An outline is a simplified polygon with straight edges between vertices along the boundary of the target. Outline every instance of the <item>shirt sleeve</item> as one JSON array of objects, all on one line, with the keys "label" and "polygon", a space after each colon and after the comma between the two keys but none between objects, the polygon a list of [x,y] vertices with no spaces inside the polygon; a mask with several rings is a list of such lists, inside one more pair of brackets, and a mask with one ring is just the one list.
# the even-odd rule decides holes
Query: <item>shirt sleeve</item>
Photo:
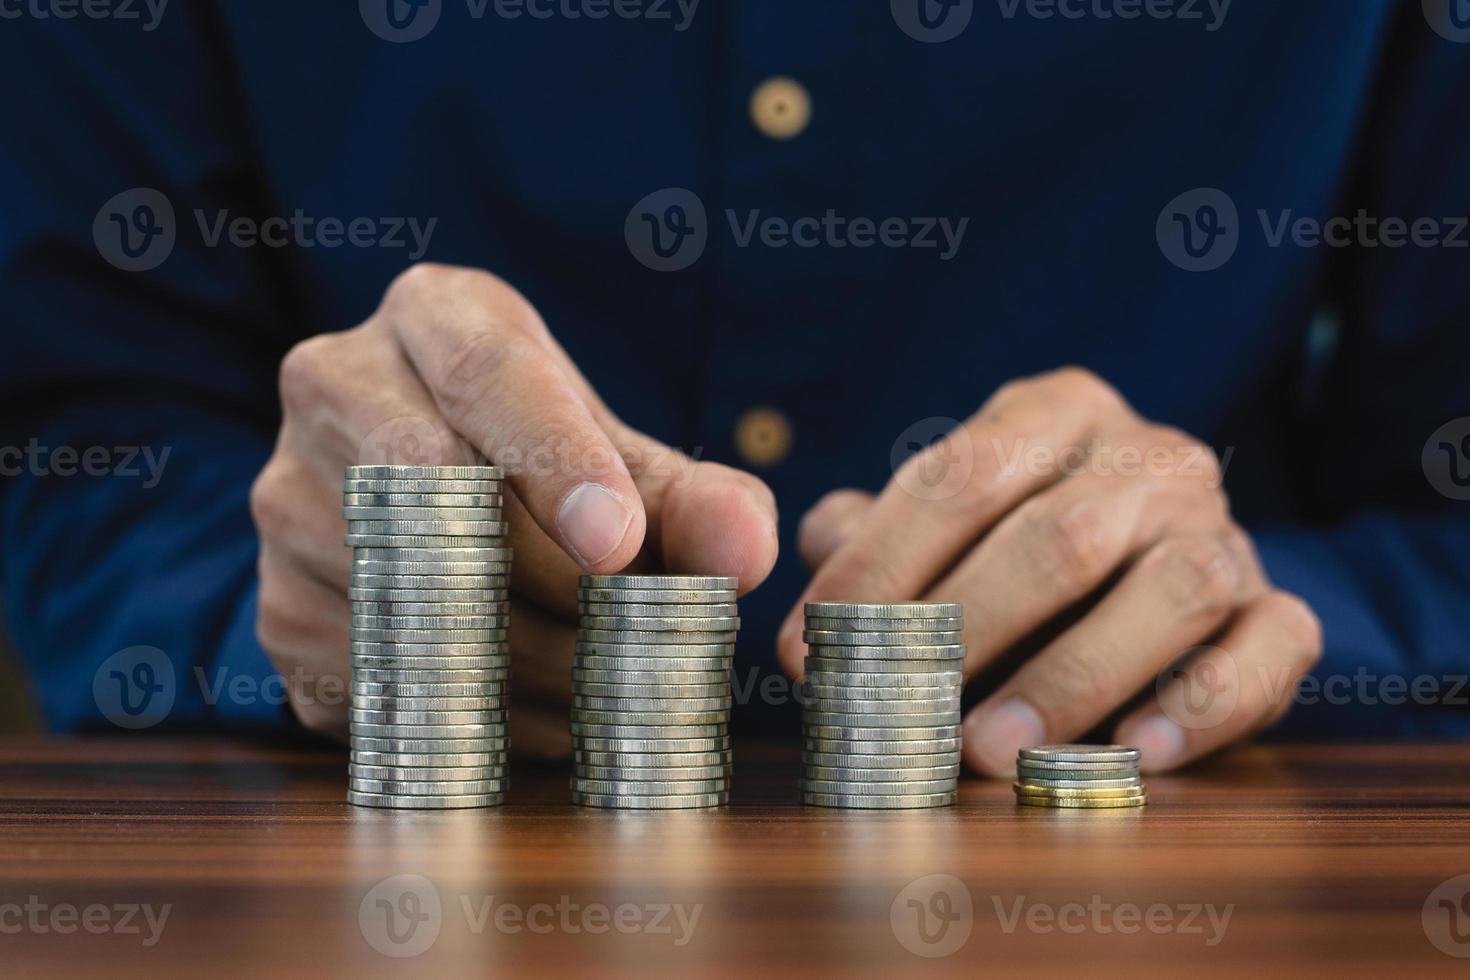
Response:
[{"label": "shirt sleeve", "polygon": [[150,31],[126,20],[20,18],[0,30],[0,77],[10,93],[0,165],[9,210],[0,226],[0,279],[7,350],[0,362],[0,511],[6,545],[0,563],[12,636],[35,681],[46,720],[57,730],[176,729],[283,724],[288,716],[278,681],[254,636],[256,543],[247,505],[249,483],[268,455],[278,419],[274,376],[290,321],[268,250],[211,248],[192,225],[194,211],[242,213],[259,206],[246,119],[232,90],[212,5],[195,3],[172,8]]}]

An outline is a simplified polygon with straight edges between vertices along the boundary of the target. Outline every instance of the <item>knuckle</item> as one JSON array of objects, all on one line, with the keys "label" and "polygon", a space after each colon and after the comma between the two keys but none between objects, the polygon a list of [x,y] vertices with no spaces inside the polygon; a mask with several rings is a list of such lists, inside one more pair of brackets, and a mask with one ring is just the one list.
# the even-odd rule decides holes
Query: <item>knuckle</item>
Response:
[{"label": "knuckle", "polygon": [[339,731],[343,723],[341,709],[319,703],[316,699],[302,697],[293,691],[289,696],[293,712],[304,728],[317,734],[330,734]]},{"label": "knuckle", "polygon": [[1155,553],[1155,573],[1167,603],[1181,619],[1222,615],[1233,608],[1241,577],[1239,566],[1224,543],[1213,538],[1174,538],[1159,546]]},{"label": "knuckle", "polygon": [[528,340],[485,328],[479,328],[467,334],[458,341],[446,357],[438,377],[438,389],[435,393],[442,407],[451,418],[463,418],[482,398],[488,385],[511,364],[526,353],[530,345]]},{"label": "knuckle", "polygon": [[1046,579],[1061,583],[1072,592],[1089,590],[1110,571],[1112,561],[1108,527],[1099,510],[1088,501],[1073,501],[1063,506],[1054,506],[1034,497],[1020,511],[1022,544]]},{"label": "knuckle", "polygon": [[454,267],[432,262],[420,262],[412,265],[396,276],[389,285],[385,298],[385,305],[394,306],[414,303],[423,298],[437,295],[441,290],[444,283],[454,272]]},{"label": "knuckle", "polygon": [[283,491],[279,467],[269,462],[253,482],[249,490],[248,500],[250,513],[261,537],[266,538],[280,536],[290,525],[293,511],[287,502],[287,496]]},{"label": "knuckle", "polygon": [[1308,604],[1297,595],[1276,589],[1261,600],[1265,612],[1273,617],[1287,633],[1309,667],[1321,659],[1324,646],[1324,632],[1320,619]]},{"label": "knuckle", "polygon": [[1052,690],[1051,698],[1057,710],[1109,701],[1120,694],[1124,679],[1118,665],[1120,659],[1113,651],[1100,649],[1094,644],[1069,646],[1057,650],[1048,675],[1048,685]]},{"label": "knuckle", "polygon": [[336,341],[335,334],[319,334],[299,342],[290,349],[282,360],[279,371],[278,383],[283,405],[288,409],[298,408],[318,401],[330,383],[336,361],[332,354]]},{"label": "knuckle", "polygon": [[1046,382],[1054,386],[1071,398],[1095,404],[1114,406],[1122,403],[1122,398],[1114,388],[1092,370],[1076,365],[1070,365],[1058,369],[1048,375],[1043,376]]}]

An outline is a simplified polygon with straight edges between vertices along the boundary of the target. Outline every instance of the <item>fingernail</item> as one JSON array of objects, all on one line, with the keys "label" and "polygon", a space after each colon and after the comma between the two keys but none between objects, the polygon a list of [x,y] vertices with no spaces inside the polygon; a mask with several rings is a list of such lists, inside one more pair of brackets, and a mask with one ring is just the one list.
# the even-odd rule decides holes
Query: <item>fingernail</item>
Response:
[{"label": "fingernail", "polygon": [[557,517],[557,526],[563,540],[583,567],[590,568],[608,557],[621,543],[632,520],[632,512],[619,495],[607,487],[593,483],[584,483],[575,488],[564,500]]},{"label": "fingernail", "polygon": [[965,720],[964,735],[967,749],[981,760],[984,769],[994,773],[1010,773],[1015,771],[1018,749],[1045,743],[1045,725],[1038,713],[1026,702],[1018,697],[994,706],[983,706]]},{"label": "fingernail", "polygon": [[1156,715],[1152,718],[1120,728],[1117,737],[1120,743],[1140,750],[1142,767],[1147,770],[1159,770],[1172,768],[1183,760],[1186,748],[1184,732],[1178,725],[1163,715]]}]

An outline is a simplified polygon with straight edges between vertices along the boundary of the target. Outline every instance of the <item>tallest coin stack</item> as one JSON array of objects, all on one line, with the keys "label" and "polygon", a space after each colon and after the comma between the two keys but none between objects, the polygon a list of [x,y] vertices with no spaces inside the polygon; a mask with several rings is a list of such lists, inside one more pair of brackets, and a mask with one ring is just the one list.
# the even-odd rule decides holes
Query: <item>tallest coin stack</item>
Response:
[{"label": "tallest coin stack", "polygon": [[501,470],[492,466],[417,466],[375,465],[348,467],[344,487],[344,514],[348,527],[346,543],[354,549],[350,582],[352,695],[348,802],[364,806],[429,809],[489,806],[503,803],[507,780],[509,660],[508,649],[510,548],[506,546]]}]

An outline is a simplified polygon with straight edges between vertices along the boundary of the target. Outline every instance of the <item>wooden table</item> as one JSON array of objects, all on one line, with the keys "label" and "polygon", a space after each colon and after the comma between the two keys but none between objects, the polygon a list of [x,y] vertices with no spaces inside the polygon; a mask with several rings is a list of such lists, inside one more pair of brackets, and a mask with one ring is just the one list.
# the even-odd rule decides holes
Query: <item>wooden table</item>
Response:
[{"label": "wooden table", "polygon": [[[957,808],[886,814],[804,808],[793,803],[797,759],[789,746],[737,746],[735,804],[720,811],[647,814],[576,809],[567,803],[565,769],[518,766],[510,804],[500,809],[439,813],[384,812],[345,805],[343,755],[208,740],[117,739],[0,741],[0,972],[7,976],[487,976],[505,971],[612,976],[792,975],[1259,976],[1466,976],[1470,964],[1433,945],[1470,956],[1470,878],[1430,895],[1443,881],[1470,873],[1470,746],[1258,747],[1242,750],[1184,775],[1149,780],[1153,804],[1141,812],[1073,813],[1017,808],[1005,782],[966,781]],[[427,945],[415,959],[384,956],[375,946],[402,953]]]}]

